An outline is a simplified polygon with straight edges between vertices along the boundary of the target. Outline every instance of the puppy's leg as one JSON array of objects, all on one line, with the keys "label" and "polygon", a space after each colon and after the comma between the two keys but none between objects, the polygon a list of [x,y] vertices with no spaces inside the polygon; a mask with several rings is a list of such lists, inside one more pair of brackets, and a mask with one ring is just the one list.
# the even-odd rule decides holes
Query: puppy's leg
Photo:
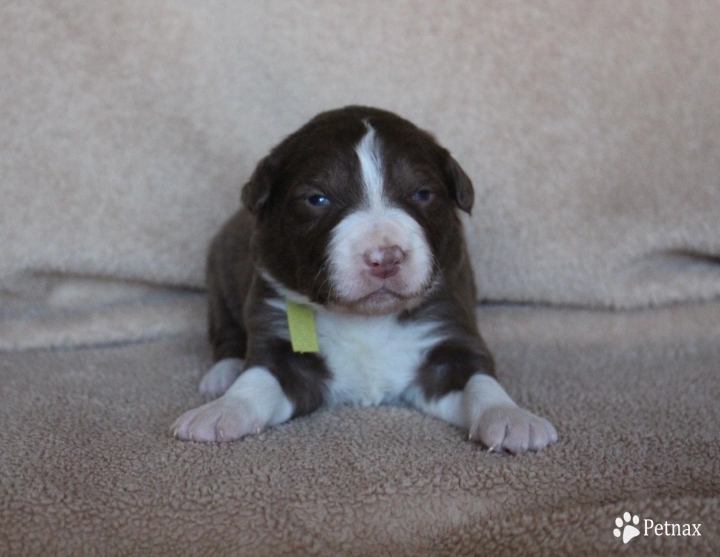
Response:
[{"label": "puppy's leg", "polygon": [[558,435],[550,422],[517,406],[496,379],[491,375],[493,367],[492,359],[484,347],[475,347],[449,342],[437,347],[430,352],[426,363],[420,370],[417,384],[409,389],[404,397],[412,404],[427,413],[469,431],[469,439],[480,441],[492,451],[517,453],[539,450],[556,441]]},{"label": "puppy's leg", "polygon": [[221,230],[213,242],[209,252],[206,270],[209,303],[208,326],[209,339],[213,349],[215,364],[203,377],[199,386],[200,393],[211,399],[220,396],[228,389],[243,370],[247,339],[247,331],[244,323],[243,308],[248,292],[252,274],[252,266],[248,250],[249,226],[246,215],[238,212]]},{"label": "puppy's leg", "polygon": [[259,433],[267,427],[287,421],[293,415],[295,407],[285,394],[277,378],[266,367],[256,366],[245,371],[220,398],[183,414],[171,425],[171,433],[179,439],[212,442],[226,442],[235,440],[247,435]]},{"label": "puppy's leg", "polygon": [[467,383],[463,391],[452,391],[438,398],[428,398],[420,388],[414,387],[408,392],[407,400],[426,413],[469,431],[469,439],[479,441],[493,451],[498,452],[507,451],[514,454],[542,449],[557,440],[557,433],[550,422],[517,406],[498,382],[493,377],[477,372]]},{"label": "puppy's leg", "polygon": [[244,368],[244,357],[246,348],[247,332],[240,318],[235,317],[217,282],[217,278],[214,273],[208,271],[209,307],[209,336],[216,362],[203,377],[199,385],[199,390],[201,394],[209,398],[216,398],[224,394],[237,378]]},{"label": "puppy's leg", "polygon": [[177,419],[171,428],[171,433],[179,439],[214,442],[232,441],[250,434],[256,434],[267,427],[285,422],[291,418],[313,412],[323,404],[330,374],[321,357],[316,354],[295,354],[289,341],[279,338],[262,338],[253,343],[247,360],[251,362],[263,361],[262,365],[252,365],[241,374],[221,397],[198,408],[188,411]]}]

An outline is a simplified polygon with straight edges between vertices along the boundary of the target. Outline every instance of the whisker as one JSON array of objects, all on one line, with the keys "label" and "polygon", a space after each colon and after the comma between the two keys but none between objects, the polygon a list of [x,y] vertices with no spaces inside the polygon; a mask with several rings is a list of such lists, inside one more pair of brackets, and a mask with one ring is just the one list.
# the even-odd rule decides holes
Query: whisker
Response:
[{"label": "whisker", "polygon": [[[319,269],[313,281],[312,290],[317,292],[321,291],[323,287],[327,284],[329,285],[328,290],[328,297],[332,292],[332,288],[333,286],[329,276],[326,272],[329,265],[329,261],[325,260]],[[325,277],[319,285],[317,281],[325,272]]]}]

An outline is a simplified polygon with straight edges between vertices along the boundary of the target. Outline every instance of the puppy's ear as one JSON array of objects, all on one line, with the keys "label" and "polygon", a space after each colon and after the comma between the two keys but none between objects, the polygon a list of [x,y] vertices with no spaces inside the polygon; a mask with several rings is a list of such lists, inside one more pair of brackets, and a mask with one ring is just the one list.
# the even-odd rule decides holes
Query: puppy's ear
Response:
[{"label": "puppy's ear", "polygon": [[270,157],[266,157],[259,162],[249,180],[243,187],[241,193],[241,201],[250,213],[255,214],[266,204],[270,196],[272,180],[272,171],[271,164],[269,160]]},{"label": "puppy's ear", "polygon": [[459,208],[470,215],[474,200],[474,190],[471,180],[458,163],[448,152],[445,172],[450,186],[450,192]]}]

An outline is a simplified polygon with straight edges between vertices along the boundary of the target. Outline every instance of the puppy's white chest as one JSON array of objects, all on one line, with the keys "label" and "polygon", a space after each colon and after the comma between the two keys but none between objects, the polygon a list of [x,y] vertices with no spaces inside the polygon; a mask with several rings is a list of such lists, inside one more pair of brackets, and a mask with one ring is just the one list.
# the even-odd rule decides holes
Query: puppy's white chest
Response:
[{"label": "puppy's white chest", "polygon": [[316,325],[321,352],[332,374],[329,386],[329,403],[350,403],[368,406],[391,401],[399,396],[412,384],[428,350],[440,340],[436,325],[431,323],[399,323],[394,316],[363,316],[325,312],[317,312]]}]

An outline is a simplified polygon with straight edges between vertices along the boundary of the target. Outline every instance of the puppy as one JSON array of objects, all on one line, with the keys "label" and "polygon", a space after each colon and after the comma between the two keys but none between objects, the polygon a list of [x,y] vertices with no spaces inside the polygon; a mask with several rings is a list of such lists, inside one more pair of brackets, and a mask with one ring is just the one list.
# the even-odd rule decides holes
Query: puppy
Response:
[{"label": "puppy", "polygon": [[546,420],[518,407],[494,378],[494,361],[479,333],[475,317],[475,287],[458,211],[471,212],[474,196],[471,180],[447,151],[427,133],[391,112],[365,107],[349,107],[320,114],[273,149],[258,165],[242,192],[243,207],[224,226],[211,244],[207,270],[210,306],[209,333],[216,363],[201,381],[200,392],[216,399],[177,418],[171,430],[178,439],[214,442],[228,442],[309,413],[325,405],[404,403],[468,431],[470,437],[494,451],[515,453],[541,449],[558,439],[554,427]]}]

